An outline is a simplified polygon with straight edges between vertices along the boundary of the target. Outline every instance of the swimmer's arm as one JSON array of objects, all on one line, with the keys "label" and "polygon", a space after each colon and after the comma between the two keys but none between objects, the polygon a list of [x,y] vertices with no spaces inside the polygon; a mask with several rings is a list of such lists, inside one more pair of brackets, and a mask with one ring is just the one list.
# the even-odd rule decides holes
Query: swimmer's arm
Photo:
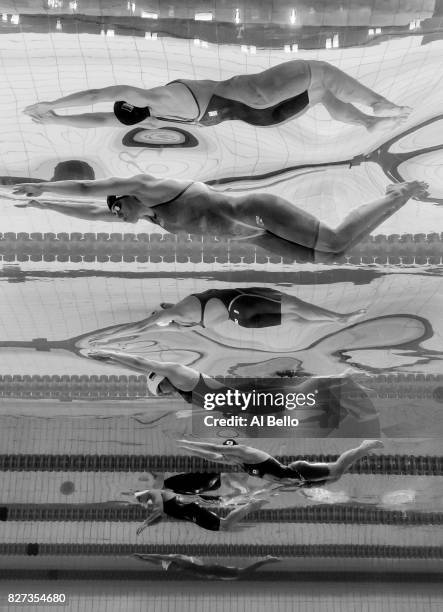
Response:
[{"label": "swimmer's arm", "polygon": [[25,206],[48,210],[52,210],[81,220],[98,221],[117,222],[121,220],[114,215],[111,215],[108,210],[102,207],[94,205],[79,203],[75,204],[71,203],[61,203],[49,201],[32,200]]},{"label": "swimmer's arm", "polygon": [[196,370],[180,364],[172,362],[163,362],[152,360],[136,355],[114,351],[98,351],[89,354],[92,358],[118,363],[132,369],[145,373],[150,370],[158,374],[167,378],[175,386],[184,391],[192,390],[200,375]]},{"label": "swimmer's arm", "polygon": [[23,110],[27,114],[41,114],[51,110],[81,106],[87,106],[103,102],[114,102],[118,100],[124,100],[136,106],[149,106],[150,103],[158,102],[159,98],[167,94],[167,88],[163,87],[158,87],[150,89],[146,89],[125,85],[118,85],[102,88],[98,88],[85,90],[78,92],[50,101],[44,101],[28,106]]},{"label": "swimmer's arm", "polygon": [[43,193],[56,193],[64,195],[70,195],[92,197],[105,197],[109,195],[135,195],[142,192],[146,187],[146,179],[145,175],[136,175],[128,178],[113,177],[95,180],[76,180],[54,181],[46,181],[35,183],[22,183],[14,186],[13,191],[14,195],[26,195],[30,197],[37,197]]},{"label": "swimmer's arm", "polygon": [[121,124],[113,112],[98,112],[71,114],[59,114],[51,110],[45,113],[27,112],[27,113],[35,123],[42,124],[54,124],[65,125],[77,128],[93,128],[110,126],[115,127],[122,127]]},{"label": "swimmer's arm", "polygon": [[148,527],[155,521],[164,514],[162,510],[160,509],[156,509],[147,517],[140,527],[137,528],[136,534],[139,535]]}]

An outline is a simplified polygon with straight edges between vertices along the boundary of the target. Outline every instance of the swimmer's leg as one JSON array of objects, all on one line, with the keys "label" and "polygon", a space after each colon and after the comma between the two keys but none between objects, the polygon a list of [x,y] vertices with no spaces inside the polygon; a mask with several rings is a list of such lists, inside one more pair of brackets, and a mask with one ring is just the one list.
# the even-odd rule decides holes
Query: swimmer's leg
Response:
[{"label": "swimmer's leg", "polygon": [[328,111],[332,118],[341,122],[350,124],[361,125],[366,128],[369,132],[374,132],[389,129],[393,129],[405,121],[407,116],[402,115],[391,117],[379,117],[365,114],[359,110],[352,104],[348,102],[344,102],[335,96],[330,91],[326,91],[320,101]]},{"label": "swimmer's leg", "polygon": [[425,182],[412,181],[388,186],[385,197],[364,205],[352,211],[337,228],[333,229],[320,222],[316,249],[320,251],[342,253],[361,240],[397,211],[404,206],[411,197],[426,193],[428,186]]},{"label": "swimmer's leg", "polygon": [[234,209],[240,220],[250,221],[253,215],[260,217],[267,231],[287,241],[322,252],[338,254],[343,252],[367,235],[398,210],[413,196],[418,196],[425,193],[428,185],[422,182],[412,181],[388,186],[386,196],[375,201],[361,206],[350,213],[337,228],[333,229],[326,224],[318,220],[315,216],[300,208],[283,198],[269,194],[260,194],[238,198]]},{"label": "swimmer's leg", "polygon": [[225,531],[229,530],[246,516],[250,513],[259,510],[265,503],[269,503],[265,500],[262,499],[253,501],[245,505],[235,509],[228,514],[225,518],[220,518],[220,531]]},{"label": "swimmer's leg", "polygon": [[240,102],[251,107],[262,108],[266,105],[271,106],[288,99],[301,94],[308,89],[311,78],[310,63],[302,60],[287,61],[260,72],[251,74],[239,75],[218,83],[216,89],[216,94],[223,97]]},{"label": "swimmer's leg", "polygon": [[311,100],[311,93],[314,98],[319,96],[321,91],[325,92],[328,91],[335,97],[343,102],[348,102],[355,103],[371,107],[375,114],[382,113],[390,115],[408,115],[412,110],[410,107],[397,105],[362,84],[357,80],[339,69],[326,62],[320,61],[309,61],[311,72],[311,83],[309,93]]},{"label": "swimmer's leg", "polygon": [[332,311],[304,301],[294,296],[283,294],[281,302],[282,320],[295,318],[314,323],[331,321],[341,323],[348,323],[359,317],[367,311],[364,309],[358,310],[350,313],[342,314]]},{"label": "swimmer's leg", "polygon": [[336,480],[339,478],[357,461],[368,454],[369,452],[378,448],[383,448],[383,442],[376,440],[365,440],[357,448],[348,450],[341,454],[339,458],[334,462],[323,464],[328,466],[330,471],[330,478],[327,480]]}]

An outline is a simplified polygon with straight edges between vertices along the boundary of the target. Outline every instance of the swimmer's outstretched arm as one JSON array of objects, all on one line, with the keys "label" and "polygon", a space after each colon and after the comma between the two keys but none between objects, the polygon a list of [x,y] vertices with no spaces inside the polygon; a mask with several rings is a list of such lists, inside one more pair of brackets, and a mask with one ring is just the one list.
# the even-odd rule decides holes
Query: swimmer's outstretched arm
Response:
[{"label": "swimmer's outstretched arm", "polygon": [[116,222],[124,220],[109,214],[109,212],[102,207],[86,203],[79,203],[59,202],[36,200],[32,200],[25,204],[19,204],[15,207],[29,207],[55,211],[77,219],[95,221]]},{"label": "swimmer's outstretched arm", "polygon": [[187,450],[194,454],[208,459],[217,461],[221,460],[225,463],[237,463],[238,458],[245,462],[249,460],[259,462],[271,457],[270,455],[252,447],[241,445],[228,446],[227,445],[186,440],[177,440],[177,446]]},{"label": "swimmer's outstretched arm", "polygon": [[44,114],[51,110],[81,106],[86,106],[103,102],[113,102],[119,100],[124,100],[136,106],[148,106],[153,103],[163,101],[164,97],[169,94],[167,88],[163,86],[149,89],[140,88],[126,85],[119,85],[102,88],[98,88],[85,90],[78,92],[50,101],[43,101],[25,107],[24,113],[32,115]]},{"label": "swimmer's outstretched arm", "polygon": [[18,195],[25,195],[29,197],[37,197],[46,192],[67,195],[97,197],[105,197],[109,195],[136,195],[145,189],[144,175],[136,175],[128,178],[112,177],[104,179],[91,180],[46,181],[35,183],[24,183],[18,184],[13,187],[13,194]]},{"label": "swimmer's outstretched arm", "polygon": [[[113,112],[96,112],[72,114],[59,114],[51,110],[41,114],[28,112],[27,114],[31,117],[33,122],[41,124],[56,124],[79,128],[93,128],[110,126],[122,128],[122,125]],[[148,117],[141,122],[142,128],[149,129],[162,125],[162,121],[152,117]]]},{"label": "swimmer's outstretched arm", "polygon": [[150,370],[162,376],[164,376],[176,387],[184,391],[188,391],[193,389],[199,377],[199,372],[187,366],[172,362],[163,362],[152,360],[136,355],[115,351],[110,351],[101,350],[89,353],[89,356],[95,359],[106,361],[113,363],[118,363],[132,369],[145,373]]},{"label": "swimmer's outstretched arm", "polygon": [[141,554],[135,553],[132,556],[142,561],[160,564],[165,561],[173,563],[181,569],[191,571],[198,575],[211,577],[230,578],[234,579],[244,574],[252,573],[264,565],[270,563],[279,561],[278,557],[268,556],[243,568],[239,568],[234,566],[226,566],[219,564],[212,564],[206,563],[200,558],[177,554]]}]

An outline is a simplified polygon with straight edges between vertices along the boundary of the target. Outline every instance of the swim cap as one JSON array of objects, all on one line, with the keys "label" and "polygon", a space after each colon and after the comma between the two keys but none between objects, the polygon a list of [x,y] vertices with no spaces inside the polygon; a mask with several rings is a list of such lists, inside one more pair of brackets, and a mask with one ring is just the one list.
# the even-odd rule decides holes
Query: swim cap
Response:
[{"label": "swim cap", "polygon": [[125,197],[126,196],[109,196],[106,198],[106,202],[108,205],[109,210],[114,214],[114,212],[120,212],[122,207],[118,205],[118,201]]},{"label": "swim cap", "polygon": [[228,446],[234,446],[239,444],[233,439],[228,439],[223,442],[223,445]]},{"label": "swim cap", "polygon": [[161,395],[161,391],[159,391],[159,385],[164,381],[166,377],[159,375],[154,372],[150,372],[147,376],[147,387],[151,394],[156,395]]},{"label": "swim cap", "polygon": [[149,488],[148,490],[138,491],[135,492],[134,495],[137,501],[137,502],[142,503],[141,500],[142,497],[148,493],[150,493],[150,492]]},{"label": "swim cap", "polygon": [[137,107],[127,102],[123,101],[117,101],[114,105],[114,113],[118,120],[122,123],[126,125],[133,125],[138,123],[150,116],[150,112],[149,107]]}]

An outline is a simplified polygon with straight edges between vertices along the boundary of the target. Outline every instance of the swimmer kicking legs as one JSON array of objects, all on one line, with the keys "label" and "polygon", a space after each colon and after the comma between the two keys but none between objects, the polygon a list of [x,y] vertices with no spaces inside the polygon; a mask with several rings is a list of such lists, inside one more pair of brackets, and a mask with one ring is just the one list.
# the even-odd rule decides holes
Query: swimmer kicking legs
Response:
[{"label": "swimmer kicking legs", "polygon": [[[336,228],[332,228],[309,213],[298,209],[295,205],[284,199],[270,194],[258,194],[239,199],[239,211],[245,216],[249,214],[260,218],[267,231],[285,240],[322,252],[336,254],[342,253],[364,238],[383,222],[405,205],[411,197],[418,197],[425,194],[428,187],[427,183],[416,181],[411,181],[388,186],[384,197],[361,206],[351,211]],[[312,235],[317,232],[316,240]]]},{"label": "swimmer kicking legs", "polygon": [[[362,442],[359,447],[343,452],[335,462],[321,462],[316,463],[298,460],[285,466],[264,451],[241,444],[237,444],[233,440],[231,445],[182,440],[178,440],[178,446],[192,453],[210,460],[241,466],[245,469],[254,468],[253,475],[259,475],[259,477],[276,481],[290,481],[293,477],[295,481],[300,478],[299,474],[306,474],[305,479],[315,485],[316,481],[322,484],[333,482],[337,480],[357,461],[372,451],[384,446],[380,440],[367,440]],[[294,474],[289,473],[287,468],[295,470]]]},{"label": "swimmer kicking legs", "polygon": [[[311,84],[308,91],[311,104],[322,103],[333,119],[346,123],[363,125],[369,132],[394,128],[406,121],[412,109],[407,106],[396,105],[362,84],[354,78],[329,63],[321,61],[310,61],[311,73]],[[369,115],[361,112],[354,104],[370,107],[375,115]]]},{"label": "swimmer kicking legs", "polygon": [[[220,193],[201,183],[185,184],[185,193],[170,206],[164,207],[161,202],[153,202],[150,198],[151,187],[159,181],[151,175],[139,175],[126,179],[113,178],[96,181],[70,181],[31,183],[23,183],[15,186],[13,193],[19,195],[23,194],[32,197],[49,190],[67,195],[104,195],[114,185],[120,192],[131,195],[120,195],[116,204],[108,206],[108,210],[89,203],[72,204],[63,211],[67,214],[78,218],[130,222],[154,219],[158,211],[163,217],[162,228],[182,231],[194,231],[199,227],[205,227],[205,233],[228,236],[233,239],[254,241],[264,236],[277,240],[281,249],[286,249],[293,244],[317,251],[334,255],[341,254],[369,234],[384,221],[405,205],[410,198],[425,195],[428,186],[425,182],[411,181],[388,186],[384,197],[358,207],[349,213],[336,229],[284,198],[271,194],[259,193],[236,197]],[[177,186],[174,179],[170,179],[172,187]],[[177,229],[177,216],[181,222]]]}]

